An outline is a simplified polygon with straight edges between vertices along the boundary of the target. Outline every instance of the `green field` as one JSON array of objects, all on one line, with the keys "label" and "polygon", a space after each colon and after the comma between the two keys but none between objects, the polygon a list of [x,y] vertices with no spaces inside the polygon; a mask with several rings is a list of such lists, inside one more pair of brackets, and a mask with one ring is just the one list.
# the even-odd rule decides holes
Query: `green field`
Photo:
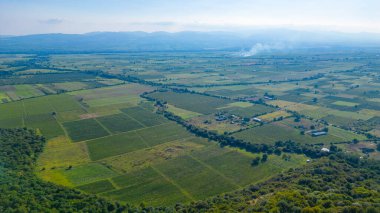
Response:
[{"label": "green field", "polygon": [[95,119],[84,119],[86,120],[81,120],[63,123],[63,125],[66,129],[71,139],[76,142],[79,141],[87,140],[106,136],[109,134]]},{"label": "green field", "polygon": [[120,110],[132,118],[137,121],[141,124],[145,126],[153,126],[167,122],[161,118],[163,117],[161,117],[156,114],[145,109],[141,107],[132,107],[128,108],[125,108]]},{"label": "green field", "polygon": [[161,165],[157,166],[158,171],[162,172],[165,175],[171,180],[181,186],[185,192],[192,195],[196,199],[200,199],[205,198],[212,195],[221,193],[224,191],[230,191],[236,188],[234,184],[227,179],[223,178],[223,176],[216,172],[211,168],[206,166],[194,159],[189,156],[183,156]]},{"label": "green field", "polygon": [[[250,183],[255,182],[262,181],[268,178],[273,174],[282,171],[287,168],[304,164],[306,161],[304,157],[294,155],[291,161],[284,161],[280,157],[274,156],[266,163],[254,168],[250,166],[251,159],[255,156],[244,152],[228,149],[221,149],[215,146],[207,146],[203,149],[199,149],[187,155],[182,155],[176,158],[153,164],[138,170],[133,170],[125,175],[119,176],[112,179],[119,188],[103,194],[117,200],[123,201],[127,200],[133,203],[138,203],[144,201],[151,203],[153,205],[158,205],[162,202],[169,205],[180,201],[188,202],[192,200],[202,199],[210,196],[232,190],[238,189]],[[170,188],[168,193],[160,191],[166,186]],[[162,194],[161,198],[158,194]]]},{"label": "green field", "polygon": [[140,131],[137,132],[147,144],[151,146],[160,144],[166,141],[170,141],[185,138],[190,136],[191,134],[187,132],[184,128],[176,124],[172,123],[170,123],[166,124],[160,125],[154,128],[148,129],[144,129]]},{"label": "green field", "polygon": [[333,127],[329,127],[329,131],[327,135],[313,137],[306,133],[303,136],[300,131],[294,128],[281,125],[280,122],[273,124],[267,124],[262,126],[256,127],[233,134],[234,137],[247,141],[251,143],[260,144],[273,144],[278,141],[283,141],[290,140],[301,143],[310,144],[327,144],[339,142],[346,142],[351,141],[354,139],[362,140],[367,138],[365,136],[356,134],[345,130]]},{"label": "green field", "polygon": [[101,122],[108,129],[112,132],[114,133],[125,132],[137,129],[144,127],[140,122],[124,114],[115,114],[111,115],[97,118],[97,120]]},{"label": "green field", "polygon": [[[69,139],[64,136],[60,136],[49,140],[45,146],[44,151],[40,156],[38,160],[37,165],[38,169],[40,170],[44,168],[49,169],[56,167],[57,168],[66,168],[71,165],[72,166],[84,164],[90,161],[87,151],[87,146],[83,143],[73,143],[69,141]],[[40,174],[44,175],[43,173]]]},{"label": "green field", "polygon": [[136,84],[127,84],[123,85],[101,88],[90,90],[86,90],[78,91],[70,93],[80,99],[91,107],[98,107],[117,104],[128,104],[137,105],[142,99],[138,95],[144,92],[152,90],[153,88],[148,86]]},{"label": "green field", "polygon": [[113,181],[119,186],[123,188],[102,194],[108,197],[117,200],[126,202],[135,203],[145,202],[155,206],[164,205],[171,205],[178,202],[185,202],[189,200],[189,198],[182,194],[182,192],[176,186],[172,184],[166,179],[154,170],[152,168],[148,168],[137,172],[113,178]]},{"label": "green field", "polygon": [[39,129],[44,136],[48,139],[50,139],[61,135],[65,133],[64,132],[59,124],[56,120],[56,118],[49,113],[50,114],[45,113],[47,114],[38,114],[34,115],[26,116],[24,120],[26,126],[36,129]]},{"label": "green field", "polygon": [[200,113],[194,112],[179,108],[176,107],[171,105],[168,105],[168,109],[167,109],[168,111],[177,115],[186,120],[191,118],[196,117],[201,115]]},{"label": "green field", "polygon": [[84,89],[89,87],[86,83],[82,82],[66,82],[62,83],[54,83],[53,85],[54,89],[61,90],[70,91]]},{"label": "green field", "polygon": [[273,112],[275,110],[274,108],[263,105],[255,104],[256,105],[245,107],[236,107],[236,106],[223,109],[223,111],[226,111],[232,114],[234,114],[243,117],[252,117],[260,115],[267,113]]},{"label": "green field", "polygon": [[112,177],[117,175],[118,174],[114,172],[108,168],[100,164],[94,163],[91,163],[82,165],[76,166],[74,166],[70,169],[65,169],[60,172],[75,186],[85,184]]},{"label": "green field", "polygon": [[89,152],[90,156],[92,160],[96,160],[111,156],[125,153],[134,151],[148,146],[144,142],[141,137],[134,132],[126,133],[96,139],[86,142]]},{"label": "green field", "polygon": [[336,105],[343,106],[353,107],[357,105],[358,105],[358,103],[343,101],[337,101],[332,103]]},{"label": "green field", "polygon": [[216,111],[216,109],[227,105],[233,102],[228,100],[211,97],[194,94],[185,93],[165,92],[157,92],[149,95],[151,97],[159,100],[166,101],[170,104],[176,107],[195,112],[203,114],[208,114]]},{"label": "green field", "polygon": [[81,187],[77,187],[77,189],[87,192],[87,193],[96,194],[104,192],[113,190],[115,189],[111,182],[108,180],[102,180],[95,182],[80,186]]},{"label": "green field", "polygon": [[43,94],[42,92],[33,86],[31,85],[16,85],[15,87],[14,85],[14,90],[12,90],[7,93],[9,97],[11,97],[12,100],[16,100],[33,97],[40,96],[44,95]]}]

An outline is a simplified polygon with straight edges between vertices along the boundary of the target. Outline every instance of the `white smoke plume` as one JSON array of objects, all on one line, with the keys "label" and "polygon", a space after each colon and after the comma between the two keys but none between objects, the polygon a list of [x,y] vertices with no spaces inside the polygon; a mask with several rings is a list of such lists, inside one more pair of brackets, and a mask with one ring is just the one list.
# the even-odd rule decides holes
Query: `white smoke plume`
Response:
[{"label": "white smoke plume", "polygon": [[246,51],[242,51],[237,54],[238,56],[245,57],[253,56],[260,53],[266,52],[270,52],[276,50],[280,50],[288,48],[286,45],[278,43],[274,44],[270,44],[256,43],[250,50]]}]

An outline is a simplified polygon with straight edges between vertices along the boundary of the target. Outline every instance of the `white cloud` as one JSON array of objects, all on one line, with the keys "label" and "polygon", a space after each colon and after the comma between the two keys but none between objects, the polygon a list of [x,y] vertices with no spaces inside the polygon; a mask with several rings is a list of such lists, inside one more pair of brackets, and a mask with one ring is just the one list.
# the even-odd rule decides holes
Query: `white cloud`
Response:
[{"label": "white cloud", "polygon": [[51,19],[39,20],[39,23],[53,25],[61,24],[63,21],[62,19],[52,18]]},{"label": "white cloud", "polygon": [[135,30],[150,31],[163,31],[198,30],[206,31],[215,30],[234,30],[242,28],[265,27],[271,27],[314,28],[337,31],[354,32],[359,32],[363,31],[380,33],[380,14],[378,10],[380,6],[380,1],[374,0],[254,0],[194,0],[190,1],[176,0],[78,0],[55,1],[47,0],[20,0],[16,1],[6,0],[0,2],[0,34],[22,34],[55,32],[70,33],[83,33],[91,31],[131,31]]}]

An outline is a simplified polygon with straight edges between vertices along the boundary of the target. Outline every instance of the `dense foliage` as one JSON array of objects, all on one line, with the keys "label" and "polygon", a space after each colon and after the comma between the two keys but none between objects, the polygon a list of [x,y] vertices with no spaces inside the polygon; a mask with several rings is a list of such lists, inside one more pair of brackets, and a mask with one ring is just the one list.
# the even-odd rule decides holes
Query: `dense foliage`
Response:
[{"label": "dense foliage", "polygon": [[0,145],[1,149],[0,156],[0,212],[47,212],[51,211],[62,212],[119,212],[132,209],[126,206],[122,206],[116,203],[111,203],[105,200],[92,195],[87,195],[75,190],[60,187],[51,183],[45,182],[37,178],[33,173],[34,164],[38,156],[42,151],[45,140],[42,136],[37,136],[33,131],[25,129],[0,129]]},{"label": "dense foliage", "polygon": [[252,186],[244,190],[233,193],[220,196],[204,201],[193,203],[189,206],[183,207],[178,205],[176,210],[185,209],[192,212],[207,211],[224,211],[231,212],[235,211],[252,212],[380,212],[380,165],[378,161],[358,160],[357,161],[350,159],[355,157],[338,154],[322,158],[315,162],[309,164],[303,168],[293,169],[270,180],[261,184]]}]

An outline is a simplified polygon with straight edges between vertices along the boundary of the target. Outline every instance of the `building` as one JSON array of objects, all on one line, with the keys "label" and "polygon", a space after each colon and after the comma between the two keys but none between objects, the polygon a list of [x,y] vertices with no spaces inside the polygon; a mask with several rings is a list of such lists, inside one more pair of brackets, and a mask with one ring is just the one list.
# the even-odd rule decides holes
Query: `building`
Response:
[{"label": "building", "polygon": [[327,135],[327,132],[323,131],[316,131],[318,132],[313,132],[310,134],[314,137],[322,136],[323,135]]},{"label": "building", "polygon": [[269,100],[273,100],[273,98],[268,96],[264,96],[264,99]]},{"label": "building", "polygon": [[223,121],[227,120],[227,117],[223,115],[220,115],[215,118],[217,122],[218,121]]},{"label": "building", "polygon": [[252,119],[257,122],[261,122],[263,121],[259,118],[256,117]]},{"label": "building", "polygon": [[329,152],[331,151],[327,148],[323,147],[321,150],[321,151],[325,152]]}]

